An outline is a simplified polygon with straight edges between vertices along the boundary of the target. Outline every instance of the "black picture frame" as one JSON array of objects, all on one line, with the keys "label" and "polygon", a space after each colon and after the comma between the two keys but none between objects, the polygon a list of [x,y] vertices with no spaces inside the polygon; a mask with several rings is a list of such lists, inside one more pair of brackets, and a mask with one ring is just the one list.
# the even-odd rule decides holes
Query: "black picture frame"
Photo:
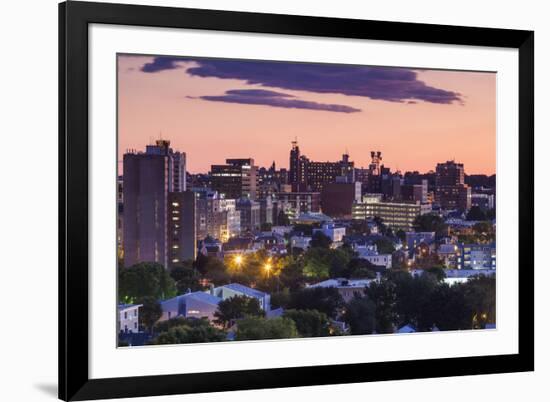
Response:
[{"label": "black picture frame", "polygon": [[[83,400],[282,387],[513,372],[534,371],[534,32],[516,30],[297,16],[131,5],[71,1],[59,4],[59,398],[66,400]],[[89,175],[88,154],[88,25],[93,23],[153,27],[188,28],[206,30],[312,36],[513,48],[519,50],[519,184],[519,290],[519,342],[517,354],[435,359],[221,372],[97,379],[89,379],[88,322],[88,179]]]}]

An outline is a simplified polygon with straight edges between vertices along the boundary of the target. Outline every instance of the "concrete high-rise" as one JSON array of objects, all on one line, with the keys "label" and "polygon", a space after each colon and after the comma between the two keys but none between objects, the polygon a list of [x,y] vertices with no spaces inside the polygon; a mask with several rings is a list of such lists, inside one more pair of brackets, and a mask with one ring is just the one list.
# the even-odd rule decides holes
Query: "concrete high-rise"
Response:
[{"label": "concrete high-rise", "polygon": [[194,260],[196,257],[196,226],[195,213],[196,197],[194,192],[190,191],[184,191],[182,192],[172,192],[168,194],[168,250],[169,258],[168,265],[176,264],[184,260]]},{"label": "concrete high-rise", "polygon": [[[194,258],[194,235],[192,245],[186,242],[186,247],[178,248],[178,253],[174,254],[170,248],[174,241],[172,236],[173,230],[170,221],[175,213],[184,215],[188,212],[181,209],[185,204],[185,208],[194,208],[194,203],[180,201],[182,206],[177,209],[171,208],[170,201],[171,193],[182,193],[186,190],[185,179],[185,153],[175,152],[170,148],[170,142],[166,140],[158,140],[155,145],[148,145],[145,152],[129,151],[123,156],[123,200],[124,210],[123,233],[123,244],[124,266],[128,267],[139,262],[158,262],[168,268],[174,259],[180,260]],[[181,226],[181,233],[186,233],[195,228],[194,220],[187,219]],[[180,236],[182,242],[190,239],[186,236]]]}]

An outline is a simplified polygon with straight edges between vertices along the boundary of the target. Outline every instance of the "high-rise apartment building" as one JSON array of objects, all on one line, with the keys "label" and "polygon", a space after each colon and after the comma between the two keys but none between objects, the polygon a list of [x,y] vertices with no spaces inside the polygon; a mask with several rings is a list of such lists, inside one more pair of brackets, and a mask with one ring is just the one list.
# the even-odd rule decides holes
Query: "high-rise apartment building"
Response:
[{"label": "high-rise apartment building", "polygon": [[[157,140],[156,144],[147,146],[145,152],[138,152],[132,149],[123,155],[123,192],[122,196],[124,212],[123,231],[123,246],[124,266],[129,266],[141,262],[158,262],[168,267],[174,258],[180,260],[195,257],[193,235],[193,245],[180,248],[179,255],[171,250],[171,226],[168,221],[172,216],[170,206],[170,194],[184,192],[186,188],[185,181],[185,154],[173,151],[170,147],[170,142],[166,140]],[[181,231],[186,234],[178,237],[178,241],[188,241],[188,230],[194,230],[194,221],[186,221],[185,224],[190,226]],[[194,204],[182,203],[181,207],[194,208]],[[183,214],[190,212],[181,210],[177,213]]]},{"label": "high-rise apartment building", "polygon": [[169,265],[175,264],[183,260],[194,260],[196,257],[196,232],[195,209],[195,193],[187,190],[182,192],[172,192],[168,194],[168,237],[169,259]]},{"label": "high-rise apartment building", "polygon": [[436,188],[435,194],[436,200],[443,209],[451,209],[468,210],[471,206],[471,188],[464,183],[464,167],[462,163],[457,163],[453,161],[446,161],[448,162],[436,164],[436,178],[435,182]]}]

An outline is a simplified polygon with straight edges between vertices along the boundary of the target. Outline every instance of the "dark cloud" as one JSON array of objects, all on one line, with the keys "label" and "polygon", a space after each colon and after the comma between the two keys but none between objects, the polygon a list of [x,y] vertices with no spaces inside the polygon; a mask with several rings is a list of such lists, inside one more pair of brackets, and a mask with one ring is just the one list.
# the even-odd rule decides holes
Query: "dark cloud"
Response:
[{"label": "dark cloud", "polygon": [[198,65],[187,68],[186,72],[191,76],[204,77],[214,77],[222,79],[238,79],[253,84],[269,87],[318,93],[330,93],[364,97],[372,99],[394,102],[403,102],[414,100],[440,104],[462,103],[462,99],[459,93],[430,86],[419,80],[415,70],[404,68],[378,67],[304,63],[260,61],[251,61],[216,59],[199,59],[164,57],[156,57],[153,62],[144,64],[142,68],[143,72],[152,73],[181,67],[178,62],[193,62]]},{"label": "dark cloud", "polygon": [[289,94],[272,91],[257,89],[242,89],[238,90],[227,90],[224,95],[214,96],[202,96],[198,98],[208,101],[267,106],[283,108],[303,109],[312,110],[333,112],[348,113],[360,112],[361,110],[346,105],[330,104],[326,104],[310,101],[301,100]]},{"label": "dark cloud", "polygon": [[142,72],[151,73],[160,72],[160,71],[176,69],[182,67],[176,64],[177,62],[186,61],[190,61],[183,59],[168,57],[156,57],[153,62],[144,64],[141,69]]}]

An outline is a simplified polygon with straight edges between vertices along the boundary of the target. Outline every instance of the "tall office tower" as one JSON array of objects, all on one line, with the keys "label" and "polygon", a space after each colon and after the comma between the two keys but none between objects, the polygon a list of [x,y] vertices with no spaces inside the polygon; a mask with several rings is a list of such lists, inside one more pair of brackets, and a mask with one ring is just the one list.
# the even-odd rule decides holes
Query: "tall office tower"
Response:
[{"label": "tall office tower", "polygon": [[464,168],[463,164],[452,161],[448,161],[444,163],[438,163],[436,167],[436,193],[435,191],[436,200],[443,209],[455,209],[466,210],[470,208],[471,204],[471,188],[464,183]]},{"label": "tall office tower", "polygon": [[300,162],[300,150],[298,144],[296,140],[291,142],[292,146],[290,153],[289,166],[289,183],[294,186],[300,182],[299,178]]},{"label": "tall office tower", "polygon": [[299,191],[306,191],[307,185],[308,160],[305,156],[300,154],[300,150],[298,144],[296,140],[291,142],[292,146],[290,153],[288,180],[289,184],[291,185],[292,191],[298,192]]},{"label": "tall office tower", "polygon": [[145,152],[129,151],[123,156],[123,195],[124,205],[123,242],[124,264],[127,267],[140,262],[158,262],[167,267],[171,264],[171,255],[169,251],[169,227],[168,223],[169,209],[169,194],[173,192],[181,192],[185,187],[185,173],[180,173],[185,164],[185,154],[173,151],[170,147],[170,142],[166,140],[158,140],[155,145],[148,145]]},{"label": "tall office tower", "polygon": [[257,202],[250,199],[244,198],[240,198],[236,203],[236,207],[237,211],[240,211],[240,224],[241,232],[252,232],[260,229],[261,222],[260,221],[260,204]]},{"label": "tall office tower", "polygon": [[185,191],[181,192],[172,192],[168,194],[168,246],[169,260],[168,265],[175,264],[184,260],[194,260],[196,257],[196,232],[195,209],[195,193],[191,191]]},{"label": "tall office tower", "polygon": [[254,200],[257,196],[258,177],[257,173],[258,167],[254,165],[254,159],[250,158],[241,158],[237,159],[226,159],[226,165],[211,165],[211,177],[212,189],[218,192],[226,198],[230,199],[247,198]]}]

